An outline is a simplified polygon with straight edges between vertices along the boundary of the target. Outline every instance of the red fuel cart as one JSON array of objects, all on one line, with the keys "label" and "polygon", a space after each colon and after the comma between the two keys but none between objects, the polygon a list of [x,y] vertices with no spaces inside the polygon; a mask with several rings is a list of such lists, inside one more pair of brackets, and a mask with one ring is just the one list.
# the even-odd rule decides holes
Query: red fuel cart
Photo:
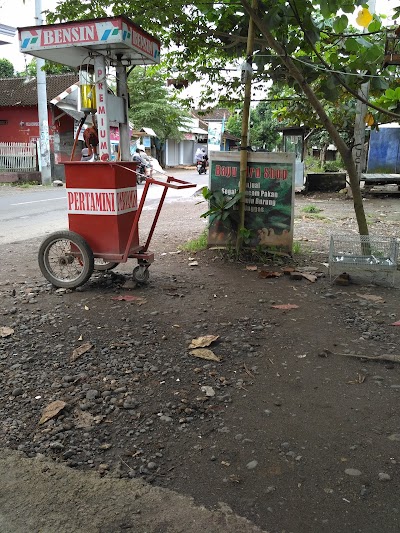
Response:
[{"label": "red fuel cart", "polygon": [[[138,259],[138,264],[133,271],[133,278],[139,282],[146,282],[149,277],[148,269],[154,258],[154,253],[148,249],[169,187],[179,189],[195,187],[195,185],[169,176],[165,181],[147,177],[139,204],[137,200],[136,173],[136,163],[118,162],[69,162],[65,165],[69,227],[69,231],[56,232],[48,236],[41,245],[39,251],[39,265],[44,277],[57,287],[75,288],[85,283],[95,270],[110,270],[132,258]],[[147,238],[142,245],[139,241],[139,221],[150,185],[164,187]]]}]

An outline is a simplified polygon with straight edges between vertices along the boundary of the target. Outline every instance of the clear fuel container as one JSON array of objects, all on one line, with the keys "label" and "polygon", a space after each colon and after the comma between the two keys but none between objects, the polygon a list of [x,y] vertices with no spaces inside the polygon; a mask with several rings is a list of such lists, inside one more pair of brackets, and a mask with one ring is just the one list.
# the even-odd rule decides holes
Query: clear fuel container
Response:
[{"label": "clear fuel container", "polygon": [[96,94],[94,78],[92,71],[84,67],[79,71],[80,98],[81,110],[89,112],[96,111],[97,107]]}]

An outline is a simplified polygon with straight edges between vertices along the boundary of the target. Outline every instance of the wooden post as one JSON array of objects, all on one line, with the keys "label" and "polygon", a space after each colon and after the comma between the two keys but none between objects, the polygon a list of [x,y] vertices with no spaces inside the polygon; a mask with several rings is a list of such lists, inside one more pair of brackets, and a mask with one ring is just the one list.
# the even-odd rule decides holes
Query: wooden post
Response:
[{"label": "wooden post", "polygon": [[[239,191],[242,195],[239,204],[239,222],[236,245],[236,251],[239,252],[243,241],[243,231],[245,228],[244,222],[245,216],[245,196],[248,158],[249,132],[249,124],[251,97],[252,75],[251,77],[252,67],[255,30],[255,25],[251,16],[249,20],[246,55],[246,63],[250,67],[248,71],[245,70],[244,104],[243,106],[241,139],[240,154],[240,170]],[[256,0],[252,0],[252,8],[255,9],[257,4]]]}]

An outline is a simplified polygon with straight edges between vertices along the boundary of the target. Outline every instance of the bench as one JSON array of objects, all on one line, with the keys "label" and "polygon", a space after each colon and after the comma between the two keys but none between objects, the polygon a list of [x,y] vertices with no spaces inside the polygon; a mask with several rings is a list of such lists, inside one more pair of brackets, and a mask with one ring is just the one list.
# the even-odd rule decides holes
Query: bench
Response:
[{"label": "bench", "polygon": [[397,239],[392,237],[385,237],[358,235],[331,235],[330,239],[329,256],[329,272],[331,281],[344,272],[349,273],[371,273],[375,282],[380,274],[384,274],[389,278],[391,274],[391,285],[394,286],[397,267],[399,248],[399,243]]}]

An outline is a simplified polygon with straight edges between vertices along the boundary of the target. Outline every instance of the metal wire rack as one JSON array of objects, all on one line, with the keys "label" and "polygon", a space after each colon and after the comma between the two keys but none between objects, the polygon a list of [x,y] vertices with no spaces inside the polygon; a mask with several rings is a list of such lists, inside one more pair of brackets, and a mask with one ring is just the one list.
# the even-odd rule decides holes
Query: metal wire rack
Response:
[{"label": "metal wire rack", "polygon": [[379,275],[384,274],[387,278],[391,277],[391,285],[394,286],[397,267],[399,248],[399,241],[395,238],[364,235],[331,235],[330,239],[329,256],[329,272],[331,281],[338,275],[344,272],[350,273],[355,272],[364,273],[368,272],[373,275],[375,281],[377,281]]}]

